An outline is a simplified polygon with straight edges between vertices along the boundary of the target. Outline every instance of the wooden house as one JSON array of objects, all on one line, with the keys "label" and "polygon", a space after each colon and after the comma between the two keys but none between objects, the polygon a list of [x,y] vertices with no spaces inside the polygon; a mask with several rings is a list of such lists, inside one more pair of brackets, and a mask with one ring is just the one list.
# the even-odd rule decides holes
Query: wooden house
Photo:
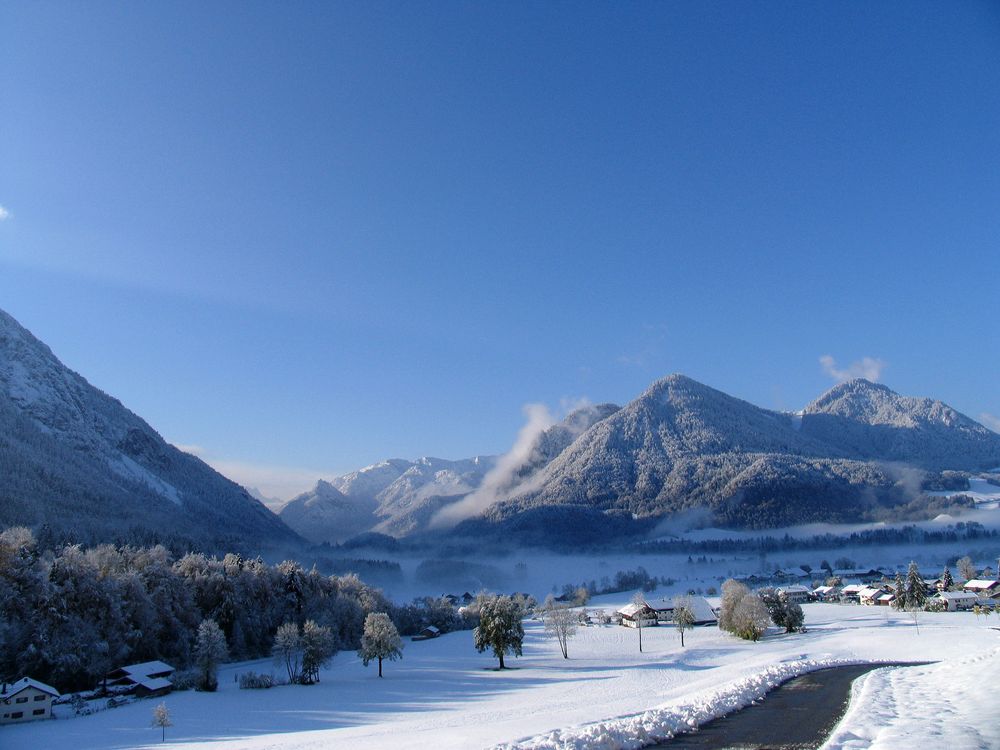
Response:
[{"label": "wooden house", "polygon": [[0,689],[0,724],[8,724],[17,723],[48,718],[52,717],[52,700],[60,696],[59,692],[50,686],[29,677],[25,677],[13,683],[3,683]]}]

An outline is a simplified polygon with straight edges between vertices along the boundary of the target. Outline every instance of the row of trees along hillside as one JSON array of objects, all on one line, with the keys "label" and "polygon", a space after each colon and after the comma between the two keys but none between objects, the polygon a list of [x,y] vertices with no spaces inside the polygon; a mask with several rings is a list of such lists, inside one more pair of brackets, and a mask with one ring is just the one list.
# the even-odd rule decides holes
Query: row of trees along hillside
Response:
[{"label": "row of trees along hillside", "polygon": [[48,550],[40,548],[30,530],[13,527],[0,533],[0,676],[9,679],[29,675],[67,691],[94,688],[108,671],[125,664],[160,659],[182,669],[196,664],[199,625],[210,619],[219,624],[230,659],[270,657],[278,628],[287,622],[301,626],[310,621],[330,630],[338,650],[359,648],[367,614],[382,611],[409,620],[414,618],[413,606],[397,611],[379,592],[352,575],[325,576],[289,560],[275,565],[229,553],[221,559],[193,553],[176,558],[162,545],[149,548],[98,546],[87,549],[74,545]]}]

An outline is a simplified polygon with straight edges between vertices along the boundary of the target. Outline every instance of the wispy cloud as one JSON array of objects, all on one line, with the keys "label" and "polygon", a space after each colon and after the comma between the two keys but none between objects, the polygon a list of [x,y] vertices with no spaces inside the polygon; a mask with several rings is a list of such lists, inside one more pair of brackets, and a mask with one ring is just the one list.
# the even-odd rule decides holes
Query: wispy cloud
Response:
[{"label": "wispy cloud", "polygon": [[984,412],[979,415],[978,421],[991,430],[1000,434],[1000,418],[992,414]]},{"label": "wispy cloud", "polygon": [[256,488],[262,495],[277,499],[279,503],[268,503],[273,511],[285,501],[313,487],[319,478],[329,478],[334,475],[330,472],[310,468],[251,463],[245,461],[221,458],[212,454],[200,445],[194,444],[174,443],[177,448],[200,458],[221,474],[248,489]]},{"label": "wispy cloud", "polygon": [[852,362],[844,368],[838,366],[833,356],[827,354],[820,357],[819,361],[825,373],[838,382],[843,382],[857,378],[863,378],[876,383],[887,365],[883,360],[866,356],[859,360]]},{"label": "wispy cloud", "polygon": [[9,218],[11,215],[10,211],[4,207],[5,206],[0,205],[0,222],[1,222]]},{"label": "wispy cloud", "polygon": [[485,475],[481,484],[475,491],[461,500],[440,510],[432,520],[431,526],[438,528],[449,528],[463,520],[481,513],[502,497],[504,493],[515,481],[519,469],[529,462],[536,449],[536,442],[540,434],[555,424],[556,419],[544,404],[529,404],[523,407],[526,418],[526,422],[519,432],[514,444],[510,450],[499,458],[496,465]]},{"label": "wispy cloud", "polygon": [[620,354],[616,359],[617,363],[626,367],[645,368],[654,364],[662,355],[668,331],[667,326],[663,324],[647,324],[641,328],[641,344],[636,350]]}]

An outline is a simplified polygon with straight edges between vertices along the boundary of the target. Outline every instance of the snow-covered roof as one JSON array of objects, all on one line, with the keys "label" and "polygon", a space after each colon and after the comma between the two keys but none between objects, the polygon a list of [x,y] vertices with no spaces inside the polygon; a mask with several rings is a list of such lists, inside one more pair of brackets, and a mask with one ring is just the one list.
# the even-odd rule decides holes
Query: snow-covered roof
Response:
[{"label": "snow-covered roof", "polygon": [[16,682],[9,684],[4,692],[0,693],[0,700],[6,699],[13,696],[27,688],[31,687],[59,698],[60,693],[51,686],[29,677],[24,677]]},{"label": "snow-covered roof", "polygon": [[422,629],[424,631],[428,631],[434,633],[439,634],[440,632],[439,628],[433,625],[429,625]]},{"label": "snow-covered roof", "polygon": [[964,588],[980,590],[988,590],[997,586],[1000,582],[996,580],[980,579],[973,579],[968,581],[964,584]]},{"label": "snow-covered roof", "polygon": [[686,603],[694,617],[696,622],[715,622],[717,618],[710,604],[704,597],[695,595],[679,595],[672,597],[664,597],[648,603],[650,607],[660,612],[671,612],[682,602]]},{"label": "snow-covered roof", "polygon": [[631,602],[616,610],[618,614],[629,617],[633,617],[640,612],[649,611],[651,608],[646,603],[638,604]]},{"label": "snow-covered roof", "polygon": [[865,584],[852,584],[844,586],[841,593],[847,594],[858,593],[862,590],[868,588]]},{"label": "snow-covered roof", "polygon": [[866,586],[861,588],[858,592],[860,598],[874,598],[883,593],[885,593],[884,589],[880,587],[872,587]]},{"label": "snow-covered roof", "polygon": [[835,586],[829,586],[823,585],[825,586],[820,586],[814,589],[812,593],[821,594],[826,594],[837,589]]},{"label": "snow-covered roof", "polygon": [[172,666],[158,660],[122,667],[114,672],[120,671],[128,675],[133,678],[143,677],[154,674],[171,673],[176,670]]},{"label": "snow-covered roof", "polygon": [[893,593],[884,593],[875,598],[879,601],[893,601],[897,596]]},{"label": "snow-covered roof", "polygon": [[965,601],[974,599],[978,599],[977,594],[970,592],[954,592],[944,591],[938,593],[935,597],[948,601]]},{"label": "snow-covered roof", "polygon": [[172,682],[166,678],[155,678],[144,677],[136,679],[136,684],[150,691],[155,691],[172,687]]},{"label": "snow-covered roof", "polygon": [[787,586],[781,587],[777,589],[779,592],[786,593],[810,593],[810,589],[804,585],[798,584],[794,584]]}]

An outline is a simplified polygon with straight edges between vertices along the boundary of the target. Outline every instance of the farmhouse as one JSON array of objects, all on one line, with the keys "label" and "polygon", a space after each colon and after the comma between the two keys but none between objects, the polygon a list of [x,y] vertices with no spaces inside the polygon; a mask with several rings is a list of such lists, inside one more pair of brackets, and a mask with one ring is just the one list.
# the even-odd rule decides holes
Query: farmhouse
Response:
[{"label": "farmhouse", "polygon": [[977,595],[981,598],[1000,598],[1000,581],[984,579],[974,579],[966,582],[963,587],[963,591],[973,593]]},{"label": "farmhouse", "polygon": [[944,603],[947,611],[971,610],[977,602],[978,598],[976,594],[968,592],[957,592],[941,591],[932,598]]},{"label": "farmhouse", "polygon": [[621,618],[622,625],[629,627],[647,627],[657,625],[658,620],[656,611],[646,603],[639,604],[632,602],[618,609],[617,613]]},{"label": "farmhouse", "polygon": [[414,641],[421,641],[439,637],[441,635],[441,631],[435,625],[428,625],[410,639]]},{"label": "farmhouse", "polygon": [[827,586],[823,585],[814,589],[812,593],[816,600],[822,602],[835,600],[840,593],[839,587],[833,586]]},{"label": "farmhouse", "polygon": [[870,583],[881,580],[884,576],[883,572],[877,569],[840,569],[833,572],[834,576],[843,580],[851,579],[860,581],[863,583]]},{"label": "farmhouse", "polygon": [[704,597],[692,595],[685,596],[665,597],[648,603],[651,609],[653,609],[659,622],[672,622],[675,609],[683,602],[694,615],[694,625],[709,625],[716,624],[718,620],[708,601]]},{"label": "farmhouse", "polygon": [[858,591],[858,599],[861,604],[868,605],[875,605],[879,604],[878,598],[889,592],[881,586],[877,587],[866,586]]},{"label": "farmhouse", "polygon": [[29,677],[25,677],[20,680],[11,684],[3,683],[0,692],[0,724],[16,723],[52,717],[52,701],[60,695],[54,688]]},{"label": "farmhouse", "polygon": [[172,690],[173,686],[169,678],[175,670],[172,666],[161,661],[152,661],[119,668],[109,673],[106,678],[108,690],[112,692],[124,694],[134,694],[140,697],[164,695]]},{"label": "farmhouse", "polygon": [[868,587],[862,584],[851,584],[843,587],[840,593],[841,599],[846,602],[858,603],[861,590],[868,588]]},{"label": "farmhouse", "polygon": [[780,587],[776,590],[780,594],[784,594],[790,602],[799,603],[809,602],[811,596],[811,592],[808,587],[798,584]]}]

